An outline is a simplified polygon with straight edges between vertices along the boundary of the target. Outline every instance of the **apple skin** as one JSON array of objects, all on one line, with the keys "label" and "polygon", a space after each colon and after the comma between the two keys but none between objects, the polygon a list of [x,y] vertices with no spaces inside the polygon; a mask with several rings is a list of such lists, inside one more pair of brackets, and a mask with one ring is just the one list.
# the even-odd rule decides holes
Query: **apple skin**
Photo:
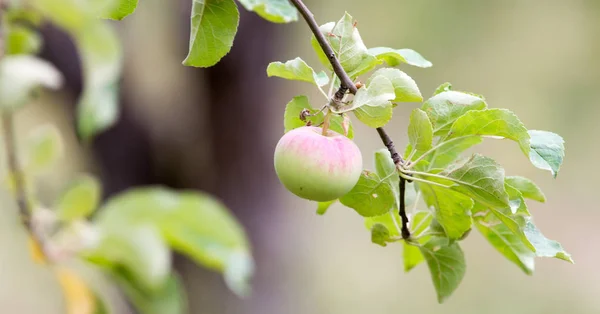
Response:
[{"label": "apple skin", "polygon": [[330,130],[323,136],[321,127],[305,126],[288,131],[280,140],[275,148],[274,163],[275,169],[281,183],[291,192],[301,198],[321,202],[334,200],[349,192],[357,183],[362,171],[362,155],[356,144],[348,138],[336,132]]}]

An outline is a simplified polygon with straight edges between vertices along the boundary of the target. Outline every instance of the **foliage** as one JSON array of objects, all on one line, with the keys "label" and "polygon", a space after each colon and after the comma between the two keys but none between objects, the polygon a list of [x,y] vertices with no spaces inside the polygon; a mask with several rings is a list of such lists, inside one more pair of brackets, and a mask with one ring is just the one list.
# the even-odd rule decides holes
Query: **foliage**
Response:
[{"label": "foliage", "polygon": [[[423,262],[428,266],[439,302],[443,302],[456,290],[465,275],[465,257],[460,245],[474,228],[506,258],[528,274],[533,273],[535,257],[551,257],[574,262],[558,242],[546,238],[534,224],[525,200],[546,201],[545,194],[528,178],[505,175],[505,170],[491,158],[477,154],[463,156],[466,150],[488,139],[507,139],[516,142],[533,166],[548,171],[556,178],[564,158],[564,141],[559,135],[546,131],[528,130],[515,114],[505,109],[490,108],[482,96],[454,90],[450,83],[441,84],[426,101],[415,81],[397,67],[407,65],[428,69],[433,64],[415,50],[366,46],[351,15],[346,12],[338,21],[322,24],[310,40],[324,70],[319,70],[299,58],[269,64],[266,75],[310,83],[324,96],[323,104],[317,105],[305,96],[294,97],[285,107],[284,132],[306,125],[326,126],[352,139],[354,134],[350,113],[368,127],[381,128],[391,121],[393,109],[407,102],[424,102],[413,111],[408,122],[408,144],[400,161],[396,163],[390,151],[383,149],[375,153],[374,171],[365,170],[354,188],[338,200],[363,217],[373,243],[383,246],[401,241],[404,253],[404,270],[409,271]],[[186,311],[186,301],[179,277],[171,269],[171,250],[184,254],[201,265],[222,273],[228,286],[240,296],[249,293],[248,281],[253,271],[251,249],[242,227],[221,203],[209,195],[191,191],[176,191],[156,186],[130,190],[103,202],[100,181],[87,173],[75,178],[49,209],[35,198],[31,182],[61,159],[62,147],[60,133],[52,125],[31,130],[23,160],[25,174],[24,183],[18,180],[19,173],[11,173],[6,180],[14,193],[20,183],[28,189],[26,204],[32,205],[31,246],[33,257],[39,262],[52,265],[63,287],[70,313],[90,313],[109,310],[77,273],[67,268],[65,261],[75,258],[97,266],[111,276],[141,313],[182,313]],[[106,19],[120,20],[135,12],[138,0],[79,1],[71,0],[32,0],[24,7],[16,0],[3,13],[2,27],[5,31],[6,55],[0,61],[0,108],[7,116],[29,103],[41,88],[56,89],[63,83],[60,73],[49,64],[34,56],[42,44],[36,29],[45,21],[53,23],[71,36],[80,53],[85,85],[78,104],[77,131],[87,141],[113,125],[118,117],[119,82],[122,69],[122,51],[114,30]],[[234,0],[192,0],[189,51],[183,65],[208,68],[218,62],[231,50],[239,23],[238,6]],[[271,22],[284,23],[298,20],[297,1],[277,0],[238,0],[242,6]],[[340,87],[342,78],[333,71],[332,57],[336,58],[351,80],[369,75],[353,96]],[[320,31],[335,56],[326,56],[316,35]],[[335,201],[318,203],[317,213],[323,215]],[[334,100],[334,90],[343,91],[343,99]],[[408,226],[411,235],[405,237],[404,226]],[[329,83],[329,93],[322,88]]]}]

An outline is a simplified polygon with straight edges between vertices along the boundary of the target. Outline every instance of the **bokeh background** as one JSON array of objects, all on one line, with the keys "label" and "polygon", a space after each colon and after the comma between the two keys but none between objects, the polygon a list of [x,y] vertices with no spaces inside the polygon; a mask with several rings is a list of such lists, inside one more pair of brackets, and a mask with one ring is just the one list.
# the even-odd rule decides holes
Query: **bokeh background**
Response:
[{"label": "bokeh background", "polygon": [[[49,25],[44,28],[46,44],[42,55],[64,71],[68,81],[64,91],[46,96],[17,116],[22,131],[44,122],[57,123],[67,143],[66,161],[39,181],[40,197],[50,203],[70,178],[80,171],[92,171],[103,179],[107,197],[134,185],[158,184],[209,191],[222,198],[246,227],[252,240],[258,267],[252,297],[242,301],[232,295],[219,277],[176,255],[175,266],[185,279],[192,313],[221,314],[320,314],[339,313],[552,314],[557,313],[600,314],[600,233],[598,229],[598,166],[600,126],[600,0],[515,0],[493,1],[471,0],[306,0],[319,22],[337,21],[346,10],[354,16],[366,45],[416,49],[435,65],[428,69],[401,67],[418,82],[424,96],[429,97],[438,85],[449,80],[455,88],[485,95],[490,107],[505,107],[515,112],[529,129],[554,130],[566,139],[567,156],[557,180],[530,165],[514,143],[493,140],[476,149],[499,160],[509,174],[520,174],[536,180],[548,197],[547,204],[529,203],[537,224],[547,237],[559,240],[575,259],[575,266],[554,259],[538,259],[534,276],[527,276],[493,249],[474,231],[463,244],[467,262],[467,273],[460,287],[446,303],[438,306],[427,267],[423,264],[408,274],[403,273],[401,245],[374,246],[360,216],[337,204],[323,217],[315,215],[315,205],[292,196],[279,185],[272,166],[272,151],[283,131],[282,117],[285,104],[298,93],[320,100],[310,85],[266,78],[265,69],[269,61],[284,61],[299,56],[320,68],[309,43],[310,32],[304,23],[277,25],[266,23],[251,13],[242,12],[240,30],[232,51],[218,66],[210,69],[192,69],[181,66],[188,45],[190,1],[142,0],[136,14],[117,24],[127,54],[122,90],[123,116],[118,125],[87,146],[79,144],[73,130],[74,103],[81,88],[78,60],[69,39]],[[0,221],[0,313],[64,313],[62,294],[52,274],[30,262],[13,201],[2,191],[3,217]],[[409,112],[419,104],[398,105],[387,129],[401,148],[407,143],[405,131]],[[356,139],[370,168],[373,151],[382,147],[376,133],[355,122]]]}]

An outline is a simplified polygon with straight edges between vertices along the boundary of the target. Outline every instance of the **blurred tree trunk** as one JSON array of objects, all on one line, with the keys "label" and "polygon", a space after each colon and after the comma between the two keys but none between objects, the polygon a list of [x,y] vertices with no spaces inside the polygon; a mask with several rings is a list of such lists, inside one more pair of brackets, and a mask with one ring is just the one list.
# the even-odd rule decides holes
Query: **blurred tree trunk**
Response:
[{"label": "blurred tree trunk", "polygon": [[[191,313],[281,313],[279,291],[269,284],[269,276],[277,276],[269,264],[269,250],[273,248],[269,243],[269,223],[275,215],[277,182],[272,165],[272,152],[279,133],[272,110],[276,106],[271,99],[265,73],[266,66],[272,58],[276,41],[275,26],[241,9],[241,18],[239,31],[232,51],[216,67],[196,70],[198,85],[203,81],[208,91],[206,96],[196,100],[197,105],[208,107],[209,117],[197,117],[210,123],[211,136],[210,143],[197,143],[210,149],[209,165],[198,165],[198,168],[212,168],[213,175],[201,176],[191,181],[172,175],[177,172],[166,169],[157,170],[158,166],[148,131],[135,118],[130,109],[135,101],[127,87],[122,85],[121,100],[122,115],[114,127],[98,136],[93,142],[91,149],[96,160],[108,197],[129,187],[150,184],[161,184],[179,188],[201,188],[221,198],[247,229],[259,267],[253,285],[253,295],[250,301],[241,301],[227,290],[220,275],[204,270],[182,256],[175,256],[175,266],[184,280],[188,293]],[[73,96],[70,109],[74,122],[75,118],[74,105],[82,87],[80,66],[75,48],[67,36],[54,28],[44,28],[45,46],[42,56],[54,64],[65,74],[67,91]],[[189,24],[180,32],[179,36],[188,36]],[[185,155],[186,147],[176,149]]]}]

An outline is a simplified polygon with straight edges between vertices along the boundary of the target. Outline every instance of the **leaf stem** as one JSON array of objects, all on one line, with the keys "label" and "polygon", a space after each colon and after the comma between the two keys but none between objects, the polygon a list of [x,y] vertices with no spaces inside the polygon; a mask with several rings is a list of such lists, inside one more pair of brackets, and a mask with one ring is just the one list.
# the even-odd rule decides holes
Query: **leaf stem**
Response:
[{"label": "leaf stem", "polygon": [[[321,31],[313,13],[308,8],[301,0],[289,0],[296,8],[300,13],[308,25],[331,64],[334,72],[340,80],[340,86],[333,96],[331,102],[336,104],[342,102],[348,90],[351,94],[356,94],[357,88],[353,81],[345,71],[342,66],[331,46]],[[380,126],[377,131],[383,143],[390,153],[393,160],[396,165],[403,165],[404,161],[397,151],[391,139],[385,130]],[[403,221],[403,228],[408,223],[403,202],[404,196],[404,192],[401,187],[401,205],[399,210]],[[406,233],[407,238],[411,235],[407,228],[405,233],[403,229],[403,237]],[[400,186],[405,185],[404,178],[401,177]]]},{"label": "leaf stem", "polygon": [[409,180],[419,182],[426,184],[429,184],[438,186],[446,188],[449,188],[449,186],[439,183],[416,177],[410,177],[403,173],[404,172],[399,172],[400,177],[406,179],[404,180]]}]

